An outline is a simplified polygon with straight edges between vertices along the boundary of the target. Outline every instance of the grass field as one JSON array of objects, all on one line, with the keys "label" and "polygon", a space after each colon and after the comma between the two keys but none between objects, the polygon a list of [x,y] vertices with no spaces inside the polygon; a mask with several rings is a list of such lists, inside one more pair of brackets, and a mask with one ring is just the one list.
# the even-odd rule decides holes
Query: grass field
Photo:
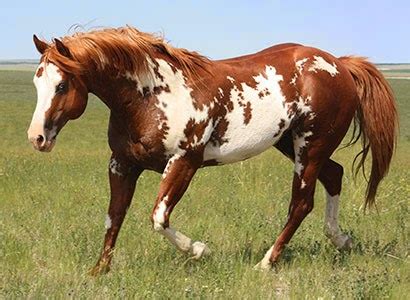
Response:
[{"label": "grass field", "polygon": [[359,150],[358,146],[341,150],[335,153],[334,158],[345,166],[344,187],[342,192],[340,221],[342,228],[355,239],[352,253],[338,253],[323,235],[324,193],[320,185],[316,191],[315,208],[302,225],[284,252],[283,258],[274,271],[264,273],[251,269],[263,256],[281,230],[286,218],[293,170],[291,163],[273,149],[253,159],[233,165],[204,169],[198,172],[188,191],[173,213],[171,220],[174,226],[194,238],[207,242],[213,254],[204,260],[197,262],[188,259],[152,230],[149,218],[161,175],[150,172],[144,173],[138,184],[135,196],[119,238],[111,273],[94,279],[86,274],[94,266],[102,246],[105,216],[108,204],[107,164],[110,155],[106,140],[108,110],[96,98],[91,98],[86,112],[81,119],[68,124],[59,136],[55,149],[49,154],[36,153],[27,142],[26,133],[35,105],[35,91],[32,82],[32,71],[0,71],[0,298],[142,298],[216,298],[227,299],[305,298],[309,299],[384,298],[405,299],[410,293],[409,236],[410,152],[410,80],[390,80],[397,98],[401,120],[400,140],[390,173],[379,189],[378,200],[378,211],[363,212],[364,180],[360,177],[355,184],[350,169],[352,159]]}]

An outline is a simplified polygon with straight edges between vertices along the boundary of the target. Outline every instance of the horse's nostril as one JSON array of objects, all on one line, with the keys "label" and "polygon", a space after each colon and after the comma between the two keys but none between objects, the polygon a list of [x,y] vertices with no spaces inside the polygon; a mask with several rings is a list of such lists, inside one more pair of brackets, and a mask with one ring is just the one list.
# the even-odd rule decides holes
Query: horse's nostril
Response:
[{"label": "horse's nostril", "polygon": [[42,144],[44,140],[45,140],[43,135],[38,135],[36,139],[36,141],[38,144]]}]

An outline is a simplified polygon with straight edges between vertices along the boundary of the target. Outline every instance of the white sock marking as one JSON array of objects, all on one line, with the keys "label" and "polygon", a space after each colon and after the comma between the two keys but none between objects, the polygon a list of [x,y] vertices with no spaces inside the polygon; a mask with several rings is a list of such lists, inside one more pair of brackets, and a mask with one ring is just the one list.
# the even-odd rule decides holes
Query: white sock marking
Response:
[{"label": "white sock marking", "polygon": [[267,270],[271,269],[272,265],[271,261],[270,263],[270,258],[272,254],[274,247],[273,245],[266,253],[262,260],[253,268],[258,269]]},{"label": "white sock marking", "polygon": [[350,238],[346,235],[342,233],[339,227],[338,223],[338,219],[339,199],[340,195],[336,195],[332,196],[326,192],[326,199],[325,222],[325,226],[324,228],[326,236],[329,237],[333,244],[338,248],[342,248],[350,245],[346,245],[346,243]]},{"label": "white sock marking", "polygon": [[177,247],[177,249],[185,253],[191,254],[195,259],[199,259],[204,255],[208,255],[210,252],[209,248],[203,243],[198,241],[194,242],[190,238],[178,231],[171,227],[168,227],[164,230],[159,231],[162,235],[166,237],[173,245]]}]

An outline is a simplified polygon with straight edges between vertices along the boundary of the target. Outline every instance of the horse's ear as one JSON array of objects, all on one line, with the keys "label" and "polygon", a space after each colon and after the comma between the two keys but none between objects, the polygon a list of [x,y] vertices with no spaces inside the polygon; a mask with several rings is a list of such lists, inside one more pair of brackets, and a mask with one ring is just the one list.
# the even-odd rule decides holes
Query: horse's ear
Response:
[{"label": "horse's ear", "polygon": [[44,53],[49,47],[49,45],[45,42],[41,40],[34,34],[33,37],[33,41],[35,45],[37,50],[38,50],[40,54],[44,54]]},{"label": "horse's ear", "polygon": [[62,41],[56,38],[55,37],[54,42],[55,44],[58,52],[62,55],[68,58],[70,58],[72,57],[70,51],[64,44]]}]

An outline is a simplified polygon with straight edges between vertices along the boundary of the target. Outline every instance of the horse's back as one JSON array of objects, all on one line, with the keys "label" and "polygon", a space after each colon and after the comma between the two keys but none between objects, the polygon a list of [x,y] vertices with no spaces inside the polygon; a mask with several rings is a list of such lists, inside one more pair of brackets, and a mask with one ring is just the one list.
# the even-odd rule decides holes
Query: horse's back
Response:
[{"label": "horse's back", "polygon": [[225,59],[217,60],[214,62],[225,63],[234,63],[239,61],[251,59],[255,59],[259,56],[261,56],[271,54],[285,50],[290,50],[299,47],[304,47],[303,45],[295,43],[283,43],[281,44],[274,45],[270,47],[269,47],[257,52],[245,55]]}]

